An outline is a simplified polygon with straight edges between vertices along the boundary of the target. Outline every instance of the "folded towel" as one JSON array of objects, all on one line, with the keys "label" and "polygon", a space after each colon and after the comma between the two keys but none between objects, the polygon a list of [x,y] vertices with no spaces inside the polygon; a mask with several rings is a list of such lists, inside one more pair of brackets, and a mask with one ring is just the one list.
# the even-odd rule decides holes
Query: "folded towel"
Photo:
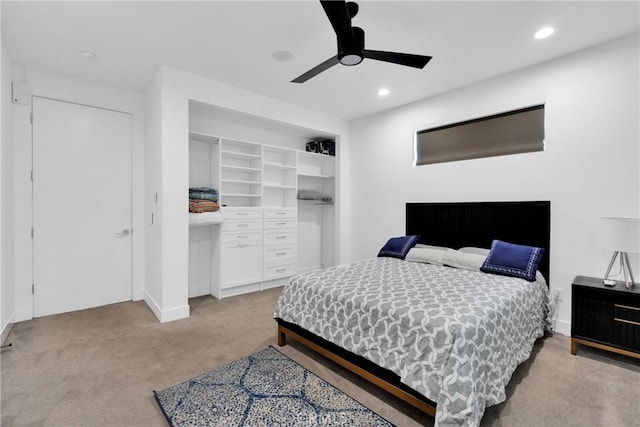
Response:
[{"label": "folded towel", "polygon": [[215,202],[210,200],[196,199],[189,199],[189,212],[197,213],[208,212],[215,212],[219,210],[219,205]]},{"label": "folded towel", "polygon": [[200,192],[207,193],[218,194],[217,190],[213,188],[209,187],[191,187],[190,189],[189,187],[189,192]]},{"label": "folded towel", "polygon": [[189,192],[189,197],[190,199],[209,200],[215,202],[219,201],[218,200],[218,196],[217,194],[205,193]]},{"label": "folded towel", "polygon": [[192,199],[211,200],[217,203],[218,197],[218,193],[215,189],[208,187],[194,187],[189,189],[189,198]]}]

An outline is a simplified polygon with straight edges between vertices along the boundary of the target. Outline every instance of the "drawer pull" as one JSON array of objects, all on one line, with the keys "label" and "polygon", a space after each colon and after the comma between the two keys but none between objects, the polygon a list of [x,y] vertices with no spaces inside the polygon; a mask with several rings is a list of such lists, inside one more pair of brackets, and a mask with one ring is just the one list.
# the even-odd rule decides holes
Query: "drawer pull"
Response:
[{"label": "drawer pull", "polygon": [[241,248],[248,247],[248,244],[237,244],[236,247]]},{"label": "drawer pull", "polygon": [[248,227],[248,224],[238,224],[235,226],[239,228],[242,227]]},{"label": "drawer pull", "polygon": [[284,252],[280,252],[275,255],[277,256],[284,256],[288,253]]},{"label": "drawer pull", "polygon": [[640,311],[640,307],[636,307],[624,305],[618,304],[614,304],[615,308],[616,307],[633,310]]},{"label": "drawer pull", "polygon": [[618,322],[627,323],[635,325],[640,326],[640,322],[637,322],[623,319],[615,318],[613,319]]},{"label": "drawer pull", "polygon": [[285,222],[280,222],[275,224],[278,226],[283,226],[288,224]]},{"label": "drawer pull", "polygon": [[235,237],[238,239],[245,239],[249,237],[250,236],[243,235],[239,235]]},{"label": "drawer pull", "polygon": [[286,215],[286,212],[277,212],[274,214],[279,215]]},{"label": "drawer pull", "polygon": [[276,236],[276,239],[279,240],[286,239],[286,236]]},{"label": "drawer pull", "polygon": [[246,212],[245,212],[237,212],[237,215],[240,216],[246,216],[250,214]]},{"label": "drawer pull", "polygon": [[276,270],[277,273],[285,272],[286,270],[286,268],[284,268]]}]

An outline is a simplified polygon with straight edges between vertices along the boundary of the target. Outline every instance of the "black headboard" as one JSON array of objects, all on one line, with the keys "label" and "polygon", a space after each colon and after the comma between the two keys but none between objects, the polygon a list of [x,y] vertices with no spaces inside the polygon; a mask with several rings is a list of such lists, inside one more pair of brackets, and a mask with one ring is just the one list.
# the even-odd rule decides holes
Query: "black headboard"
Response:
[{"label": "black headboard", "polygon": [[540,247],[545,249],[544,255],[539,265],[539,270],[549,283],[550,227],[550,201],[521,201],[516,202],[472,202],[450,203],[406,203],[406,235],[420,235],[420,243],[455,248],[470,246],[489,248],[493,239],[497,239],[512,243]]}]

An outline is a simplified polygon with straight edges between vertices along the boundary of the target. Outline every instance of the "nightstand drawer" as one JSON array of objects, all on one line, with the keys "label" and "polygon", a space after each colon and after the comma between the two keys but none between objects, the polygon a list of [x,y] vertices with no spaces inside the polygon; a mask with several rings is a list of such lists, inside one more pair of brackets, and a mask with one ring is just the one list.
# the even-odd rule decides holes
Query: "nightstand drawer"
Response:
[{"label": "nightstand drawer", "polygon": [[640,326],[640,307],[634,305],[621,303],[623,304],[614,304],[614,320],[628,323],[633,324]]}]

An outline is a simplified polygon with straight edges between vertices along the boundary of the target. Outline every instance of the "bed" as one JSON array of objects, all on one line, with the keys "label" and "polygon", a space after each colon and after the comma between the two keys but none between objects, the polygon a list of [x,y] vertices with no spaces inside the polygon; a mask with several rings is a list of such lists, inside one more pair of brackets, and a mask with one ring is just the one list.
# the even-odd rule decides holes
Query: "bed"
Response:
[{"label": "bed", "polygon": [[457,248],[470,247],[488,248],[494,239],[546,249],[534,281],[460,268],[413,262],[391,257],[381,257],[315,271],[292,278],[278,301],[275,314],[278,325],[278,345],[285,345],[287,337],[294,339],[333,360],[368,380],[435,417],[436,425],[478,425],[486,407],[505,401],[505,388],[517,366],[529,357],[535,340],[543,334],[548,312],[548,276],[550,225],[550,202],[410,203],[406,204],[406,235],[420,235],[420,244]]}]

